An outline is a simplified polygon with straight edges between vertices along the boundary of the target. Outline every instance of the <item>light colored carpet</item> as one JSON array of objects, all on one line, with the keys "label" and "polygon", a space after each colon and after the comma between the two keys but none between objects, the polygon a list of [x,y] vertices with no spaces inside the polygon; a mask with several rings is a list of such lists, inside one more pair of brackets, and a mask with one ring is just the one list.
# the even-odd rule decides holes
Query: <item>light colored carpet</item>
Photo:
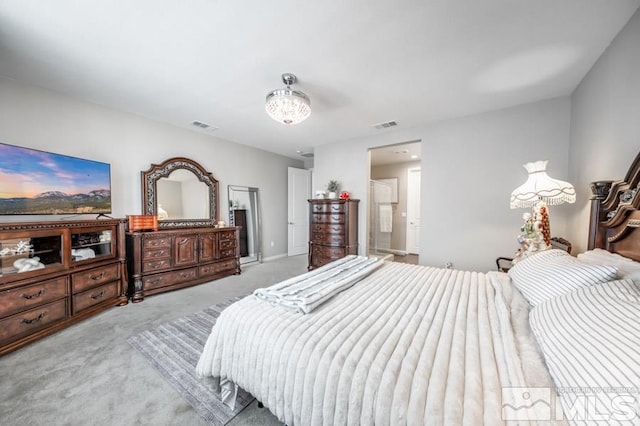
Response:
[{"label": "light colored carpet", "polygon": [[147,360],[198,413],[209,423],[213,426],[224,426],[253,401],[254,397],[241,389],[238,390],[235,406],[233,410],[222,402],[211,381],[204,378],[199,378],[196,373],[196,366],[214,324],[223,309],[242,298],[238,297],[228,301],[174,320],[130,336],[126,340],[143,355]]},{"label": "light colored carpet", "polygon": [[[4,426],[59,426],[93,425],[98,426],[147,425],[180,425],[207,426],[205,422],[190,404],[184,400],[160,374],[126,340],[128,336],[209,307],[234,297],[248,294],[256,288],[271,285],[290,277],[306,272],[307,257],[303,255],[257,264],[243,266],[242,274],[184,289],[148,297],[141,303],[115,307],[0,358],[0,423]],[[281,425],[279,421],[265,409],[259,409],[255,401],[230,422],[228,426],[263,425]]]}]

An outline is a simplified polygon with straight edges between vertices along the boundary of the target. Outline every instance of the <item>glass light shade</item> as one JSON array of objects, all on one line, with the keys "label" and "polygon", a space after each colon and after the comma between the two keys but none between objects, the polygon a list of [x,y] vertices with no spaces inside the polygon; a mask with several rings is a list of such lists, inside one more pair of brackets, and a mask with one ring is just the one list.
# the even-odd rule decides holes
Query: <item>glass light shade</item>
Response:
[{"label": "glass light shade", "polygon": [[510,206],[512,209],[534,207],[540,200],[549,205],[555,205],[565,203],[575,203],[576,195],[573,185],[567,182],[551,178],[546,174],[546,167],[548,160],[526,163],[524,166],[529,174],[526,182],[514,190],[511,195]]},{"label": "glass light shade", "polygon": [[268,115],[276,121],[289,125],[299,123],[308,118],[311,112],[310,101],[309,97],[305,93],[287,88],[272,91],[267,95],[266,100],[265,109]]}]

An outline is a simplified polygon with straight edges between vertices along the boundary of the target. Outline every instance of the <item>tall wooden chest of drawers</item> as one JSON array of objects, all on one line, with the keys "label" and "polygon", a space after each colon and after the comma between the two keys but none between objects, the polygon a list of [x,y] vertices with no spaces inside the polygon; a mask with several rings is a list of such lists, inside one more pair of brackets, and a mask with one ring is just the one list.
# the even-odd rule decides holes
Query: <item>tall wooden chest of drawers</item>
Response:
[{"label": "tall wooden chest of drawers", "polygon": [[309,199],[310,211],[310,222],[309,261],[308,270],[311,270],[348,255],[358,253],[358,206],[359,200],[351,199],[347,200],[333,199]]}]

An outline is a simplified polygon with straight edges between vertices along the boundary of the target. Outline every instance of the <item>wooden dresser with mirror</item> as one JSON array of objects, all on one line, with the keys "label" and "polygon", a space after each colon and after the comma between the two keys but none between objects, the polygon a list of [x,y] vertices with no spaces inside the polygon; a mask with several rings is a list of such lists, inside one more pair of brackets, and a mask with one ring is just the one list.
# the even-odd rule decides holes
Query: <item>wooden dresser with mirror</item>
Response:
[{"label": "wooden dresser with mirror", "polygon": [[217,226],[219,189],[217,180],[197,162],[183,157],[176,157],[159,164],[152,164],[149,169],[141,172],[143,214],[157,216],[157,230],[144,230],[128,229],[126,233],[127,262],[129,281],[128,295],[135,302],[140,302],[146,296],[195,285],[230,275],[240,274],[239,247],[239,227]]}]

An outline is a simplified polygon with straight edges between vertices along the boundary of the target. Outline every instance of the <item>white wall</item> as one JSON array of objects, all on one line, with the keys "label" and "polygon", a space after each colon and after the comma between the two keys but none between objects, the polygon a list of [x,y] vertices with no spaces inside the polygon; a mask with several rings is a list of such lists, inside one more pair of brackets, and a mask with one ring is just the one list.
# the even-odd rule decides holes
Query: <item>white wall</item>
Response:
[{"label": "white wall", "polygon": [[574,252],[584,251],[587,245],[588,227],[591,192],[589,188],[589,183],[598,180],[614,180],[623,179],[630,165],[640,150],[640,9],[635,14],[599,59],[574,92],[571,98],[572,103],[569,177],[576,187],[578,199],[572,210],[574,217],[569,226],[569,234],[574,245]]},{"label": "white wall", "polygon": [[[262,202],[263,226],[263,250],[265,258],[287,253],[287,166],[303,168],[303,162],[213,137],[205,134],[154,121],[138,116],[81,101],[44,89],[19,83],[0,76],[0,142],[110,163],[111,167],[113,217],[142,213],[140,172],[171,157],[188,157],[198,162],[220,182],[219,218],[228,222],[227,185],[239,185],[259,188]],[[0,216],[0,221],[55,220],[56,217]]]},{"label": "white wall", "polygon": [[[631,163],[640,150],[640,17],[639,9],[599,59],[570,97],[536,103],[413,129],[392,131],[379,136],[315,148],[315,176],[318,183],[337,178],[366,204],[367,161],[369,148],[420,139],[423,144],[423,159],[421,263],[440,266],[450,259],[456,268],[479,270],[494,269],[493,259],[500,255],[510,255],[516,247],[514,239],[518,232],[522,210],[508,210],[509,193],[527,177],[520,164],[538,159],[550,159],[548,170],[550,175],[573,183],[577,192],[576,204],[551,207],[552,234],[572,240],[574,254],[586,250],[591,192],[588,185],[593,181],[622,179]],[[359,236],[362,254],[366,238],[366,215],[360,212]]]},{"label": "white wall", "polygon": [[[374,137],[316,147],[314,169],[316,185],[325,183],[332,178],[338,179],[354,198],[361,199],[359,218],[359,252],[364,255],[367,233],[366,212],[369,171],[368,150],[375,147],[414,140],[422,140],[421,221],[422,225],[420,263],[440,266],[451,260],[455,268],[482,271],[495,269],[495,257],[512,255],[517,248],[515,239],[519,231],[523,210],[509,210],[510,192],[526,180],[527,175],[522,165],[530,161],[549,159],[548,173],[553,177],[566,180],[568,175],[568,163],[570,106],[569,99],[565,97],[448,121],[413,129],[399,129]],[[564,236],[566,231],[566,206],[551,207],[552,235]]]}]

